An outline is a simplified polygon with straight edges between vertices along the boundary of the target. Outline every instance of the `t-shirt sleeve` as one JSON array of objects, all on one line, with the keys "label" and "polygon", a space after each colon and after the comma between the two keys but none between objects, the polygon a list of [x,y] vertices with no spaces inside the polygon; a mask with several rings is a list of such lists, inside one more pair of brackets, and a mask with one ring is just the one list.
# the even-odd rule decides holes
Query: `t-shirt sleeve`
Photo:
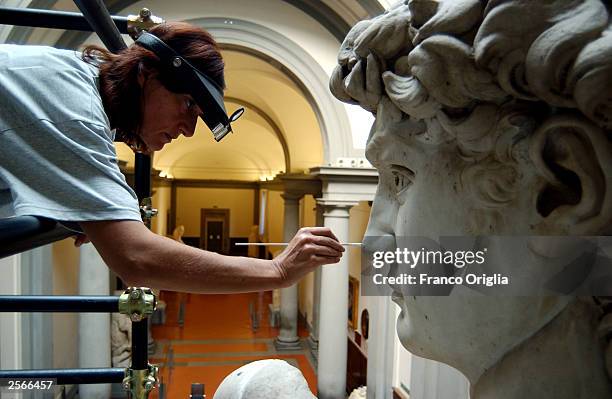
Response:
[{"label": "t-shirt sleeve", "polygon": [[28,215],[43,216],[62,221],[135,220],[141,221],[137,198],[135,194],[126,182],[124,176],[119,169],[111,133],[107,126],[76,120],[66,121],[58,124],[45,120],[40,120],[33,124],[0,132],[0,177],[10,190],[14,215]]}]

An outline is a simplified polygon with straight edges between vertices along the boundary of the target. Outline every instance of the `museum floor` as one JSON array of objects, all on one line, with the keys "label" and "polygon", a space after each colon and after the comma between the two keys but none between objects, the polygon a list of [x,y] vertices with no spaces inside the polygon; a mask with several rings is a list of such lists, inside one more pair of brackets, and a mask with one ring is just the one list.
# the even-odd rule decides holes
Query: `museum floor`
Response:
[{"label": "museum floor", "polygon": [[[316,377],[312,359],[304,339],[309,335],[303,325],[298,328],[304,350],[288,352],[276,352],[273,342],[278,333],[278,329],[270,327],[268,317],[268,305],[271,301],[271,292],[227,295],[202,295],[162,292],[161,298],[166,302],[166,324],[153,326],[152,332],[157,344],[156,352],[151,358],[151,362],[159,364],[161,380],[166,386],[166,398],[179,399],[189,397],[191,382],[205,383],[205,394],[211,398],[224,377],[244,364],[256,360],[270,358],[280,358],[301,369],[312,391],[316,394]],[[183,297],[185,302],[184,327],[179,327],[179,304]],[[260,326],[254,330],[252,324],[252,315],[260,313]]]}]

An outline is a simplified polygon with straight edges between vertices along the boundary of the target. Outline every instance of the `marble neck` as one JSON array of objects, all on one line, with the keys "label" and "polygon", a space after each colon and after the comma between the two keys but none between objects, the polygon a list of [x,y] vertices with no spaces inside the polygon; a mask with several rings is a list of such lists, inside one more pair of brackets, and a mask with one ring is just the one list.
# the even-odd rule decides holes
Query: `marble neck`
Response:
[{"label": "marble neck", "polygon": [[604,363],[604,349],[603,342],[598,336],[597,330],[600,314],[598,309],[586,300],[575,299],[554,319],[531,338],[517,346],[483,374],[471,388],[471,399],[515,399],[519,398],[532,399],[612,399],[612,381],[607,375]]}]

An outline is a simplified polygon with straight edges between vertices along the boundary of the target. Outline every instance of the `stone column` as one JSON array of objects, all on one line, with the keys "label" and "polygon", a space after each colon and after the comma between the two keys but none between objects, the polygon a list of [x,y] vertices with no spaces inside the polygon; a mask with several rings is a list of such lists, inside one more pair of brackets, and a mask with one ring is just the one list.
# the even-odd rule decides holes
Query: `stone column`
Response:
[{"label": "stone column", "polygon": [[[339,399],[346,398],[347,347],[348,295],[348,256],[343,256],[338,264],[323,266],[321,272],[321,282],[320,303],[326,304],[320,308],[319,337],[319,349],[317,377],[318,381],[318,399]],[[349,209],[357,202],[318,200],[319,204],[325,206],[324,217],[324,226],[330,228],[341,242],[346,242],[349,237]]]},{"label": "stone column", "polygon": [[444,399],[448,398],[459,399],[469,399],[469,383],[466,377],[462,375],[459,371],[445,364],[413,355],[410,379],[410,394],[416,398],[429,399]]},{"label": "stone column", "polygon": [[[110,320],[110,314],[98,313],[79,313],[79,368],[104,368],[111,367]],[[85,244],[80,247],[79,280],[79,295],[109,295],[109,270],[104,262],[92,244]],[[79,397],[93,399],[108,399],[111,394],[111,384],[84,384],[79,386]]]},{"label": "stone column", "polygon": [[[23,357],[23,340],[22,317],[26,313],[0,312],[0,368],[5,370],[12,369],[22,369],[24,366]],[[22,275],[21,260],[22,255],[18,254],[0,259],[0,272],[2,276],[0,279],[0,295],[22,295],[21,282]]]},{"label": "stone column", "polygon": [[[310,334],[308,339],[308,343],[311,349],[311,353],[316,360],[318,357],[319,332],[320,306],[321,272],[321,268],[317,268],[314,273],[313,300],[312,322]],[[324,226],[323,211],[323,207],[317,204],[316,213],[316,226]]]},{"label": "stone column", "polygon": [[[368,346],[367,381],[367,399],[393,399],[392,384],[394,353],[396,315],[394,306],[389,296],[381,296],[372,298],[372,305],[370,311],[370,322]],[[421,396],[413,396],[416,398],[421,398]]]},{"label": "stone column", "polygon": [[314,271],[313,299],[312,322],[311,329],[308,340],[308,343],[311,349],[311,353],[315,359],[318,358],[319,332],[320,314],[320,302],[321,280],[321,268],[319,268]]},{"label": "stone column", "polygon": [[[279,350],[297,350],[301,349],[297,328],[298,320],[298,286],[296,284],[290,287],[281,289],[280,322],[280,331],[278,336],[275,341],[275,347]],[[282,196],[284,200],[284,241],[287,242],[291,240],[299,228],[299,200],[302,194],[284,193]]]}]

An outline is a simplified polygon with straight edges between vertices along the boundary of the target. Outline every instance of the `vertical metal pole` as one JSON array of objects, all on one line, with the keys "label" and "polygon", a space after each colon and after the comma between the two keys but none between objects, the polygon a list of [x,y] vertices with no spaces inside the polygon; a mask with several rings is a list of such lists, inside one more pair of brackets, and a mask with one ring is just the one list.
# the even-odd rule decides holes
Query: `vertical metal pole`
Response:
[{"label": "vertical metal pole", "polygon": [[136,370],[143,370],[148,369],[148,325],[147,320],[145,317],[142,321],[132,322],[132,362],[131,369]]},{"label": "vertical metal pole", "polygon": [[151,171],[151,157],[148,155],[137,153],[135,159],[135,191],[140,202],[142,199],[150,197],[151,193],[151,181],[150,177]]},{"label": "vertical metal pole", "polygon": [[[77,5],[91,26],[98,34],[103,42],[110,51],[117,53],[127,47],[102,0],[74,0]],[[135,161],[135,190],[141,206],[146,224],[150,228],[151,203],[149,198],[151,195],[151,181],[150,177],[151,167],[151,159],[149,155],[137,154]],[[148,357],[148,321],[145,317],[142,321],[132,321],[132,359],[131,372],[149,370]],[[151,389],[146,387],[150,382],[141,387],[141,374],[137,373],[138,378],[131,383],[136,385],[131,393],[138,392],[142,393],[141,389],[145,388],[146,396]]]},{"label": "vertical metal pole", "polygon": [[[113,21],[103,1],[101,0],[73,0],[81,11],[91,26],[96,32],[108,49],[115,53],[119,52],[127,47],[117,27]],[[151,160],[150,156],[142,154],[136,154],[135,165],[135,190],[138,198],[142,206],[142,200],[151,196],[151,184],[150,180],[151,164]],[[148,222],[150,228],[150,219]]]},{"label": "vertical metal pole", "polygon": [[114,53],[116,53],[127,47],[117,27],[113,21],[105,5],[102,0],[73,0],[89,24],[96,32],[107,48]]},{"label": "vertical metal pole", "polygon": [[[149,199],[151,196],[151,156],[139,153],[137,153],[135,157],[135,175],[134,186],[141,208],[143,207],[151,207],[151,200]],[[151,217],[143,213],[143,221],[147,228],[151,229]]]}]

